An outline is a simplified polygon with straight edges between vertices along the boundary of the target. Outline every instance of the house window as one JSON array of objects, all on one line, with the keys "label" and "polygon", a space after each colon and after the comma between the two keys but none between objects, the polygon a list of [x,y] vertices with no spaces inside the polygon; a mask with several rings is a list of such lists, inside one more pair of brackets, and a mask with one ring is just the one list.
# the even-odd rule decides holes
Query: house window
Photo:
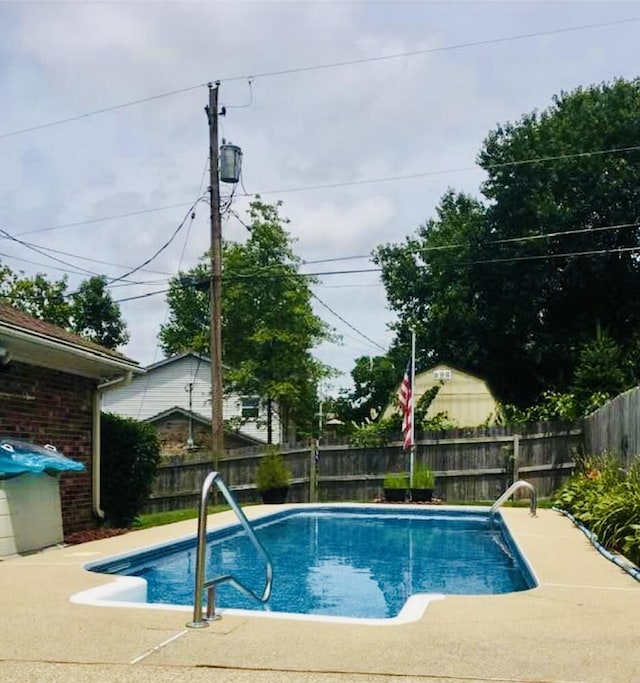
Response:
[{"label": "house window", "polygon": [[254,419],[258,418],[259,414],[259,397],[242,397],[242,417],[249,419]]},{"label": "house window", "polygon": [[434,373],[434,379],[437,380],[450,380],[452,376],[451,370],[447,369],[442,369],[440,370],[435,370]]}]

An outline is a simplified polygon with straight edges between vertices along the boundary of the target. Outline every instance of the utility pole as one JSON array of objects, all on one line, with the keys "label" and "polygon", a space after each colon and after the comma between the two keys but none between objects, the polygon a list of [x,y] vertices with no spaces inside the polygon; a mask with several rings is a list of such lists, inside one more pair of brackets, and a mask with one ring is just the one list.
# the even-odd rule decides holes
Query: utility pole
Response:
[{"label": "utility pole", "polygon": [[209,103],[205,110],[207,114],[209,127],[210,189],[210,213],[211,235],[210,258],[210,340],[212,452],[214,467],[217,471],[219,458],[223,451],[223,399],[221,329],[221,279],[222,237],[220,213],[220,199],[218,165],[218,95],[219,81],[215,81],[215,86],[209,83]]}]

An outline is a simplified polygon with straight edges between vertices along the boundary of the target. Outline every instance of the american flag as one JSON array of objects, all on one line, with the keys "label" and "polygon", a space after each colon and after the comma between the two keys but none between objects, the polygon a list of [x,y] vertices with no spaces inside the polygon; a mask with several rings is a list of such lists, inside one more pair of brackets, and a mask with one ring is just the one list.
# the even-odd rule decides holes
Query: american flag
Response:
[{"label": "american flag", "polygon": [[411,380],[411,361],[409,361],[398,392],[398,400],[402,413],[403,450],[410,448],[413,444],[413,439],[412,420],[413,416],[412,405],[413,400]]}]

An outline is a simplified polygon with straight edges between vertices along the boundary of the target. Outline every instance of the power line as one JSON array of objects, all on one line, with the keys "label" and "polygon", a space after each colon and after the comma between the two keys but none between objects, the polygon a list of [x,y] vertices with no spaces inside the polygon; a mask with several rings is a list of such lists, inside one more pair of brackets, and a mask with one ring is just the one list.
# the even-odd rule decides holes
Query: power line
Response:
[{"label": "power line", "polygon": [[[420,172],[409,174],[323,184],[286,188],[248,193],[235,194],[236,197],[251,197],[260,195],[309,191],[372,184],[379,182],[387,182],[407,180],[459,172],[480,171],[485,169],[477,166],[461,167]],[[157,207],[68,223],[14,233],[16,237],[43,232],[52,231],[135,216],[193,205],[189,202]],[[598,150],[518,160],[487,165],[486,169],[492,169],[560,160],[626,152],[640,150],[640,145],[626,147]],[[233,209],[229,209],[229,213],[235,217],[246,229],[252,230]],[[344,257],[344,260],[362,258],[367,256]]]},{"label": "power line", "polygon": [[[178,263],[178,272],[180,271],[186,250],[190,238],[193,221],[191,221],[188,226],[187,231],[180,256]],[[204,164],[198,188],[197,194],[199,197],[203,197],[203,192],[206,174],[209,163],[209,159],[207,154]]]},{"label": "power line", "polygon": [[147,259],[141,264],[131,269],[124,274],[111,280],[108,284],[113,286],[113,283],[117,282],[140,270],[151,262],[170,245],[184,225],[188,218],[191,217],[191,223],[195,218],[195,213],[193,210],[200,200],[200,196],[192,205],[185,215],[181,222],[168,240]]},{"label": "power line", "polygon": [[606,231],[634,227],[632,228],[640,227],[639,222],[634,222],[605,226],[593,227],[553,232],[541,234],[496,240],[487,244],[495,244],[532,241],[563,236]]},{"label": "power line", "polygon": [[170,291],[168,288],[163,290],[159,290],[140,295],[133,296],[120,299],[114,300],[114,303],[121,303],[141,299],[166,293]]},{"label": "power line", "polygon": [[335,285],[329,285],[321,283],[317,283],[313,286],[318,287],[325,289],[336,289],[359,288],[379,288],[385,286],[381,283],[357,284],[354,283]]},{"label": "power line", "polygon": [[16,236],[21,236],[43,232],[52,231],[72,227],[80,226],[124,218],[152,213],[170,209],[179,208],[186,206],[190,206],[191,202],[177,203],[179,204],[167,205],[107,216],[62,224],[58,225],[50,226],[24,231],[16,234]]},{"label": "power line", "polygon": [[87,274],[78,270],[73,270],[39,262],[5,253],[0,253],[1,257],[7,258],[26,263],[33,265],[40,266],[46,268],[60,271],[66,273],[76,275],[83,275]]},{"label": "power line", "polygon": [[[527,242],[566,236],[600,232],[628,228],[635,228],[640,227],[638,222],[592,227],[546,233],[494,240],[483,242],[481,246],[488,246],[502,244]],[[410,253],[427,253],[433,251],[440,251],[467,246],[463,243],[453,243],[446,245],[440,245],[429,247],[422,247],[410,250]]]},{"label": "power line", "polygon": [[[515,35],[410,51],[333,62],[254,73],[253,75],[233,76],[215,79],[222,83],[244,80],[252,81],[258,78],[264,78],[331,69],[363,64],[458,50],[547,36],[631,23],[640,21],[640,17],[629,18],[607,21]],[[73,122],[94,116],[189,92],[208,86],[208,81],[169,91],[86,112],[81,114],[7,132],[0,134],[0,139],[2,139]]]},{"label": "power line", "polygon": [[[472,260],[460,262],[461,266],[481,265],[486,264],[515,262],[536,260],[599,255],[609,254],[640,252],[640,246],[636,247],[606,248],[595,250],[577,251],[558,254],[553,254],[517,257],[511,257],[483,260]],[[367,269],[353,269],[315,272],[311,273],[297,273],[299,277],[309,278],[323,276],[369,273],[382,272],[383,268],[369,268]],[[291,277],[291,273],[262,273],[258,271],[244,273],[239,273],[226,276],[228,280],[254,278],[266,279],[279,277]]]},{"label": "power line", "polygon": [[[73,253],[60,250],[42,245],[29,242],[24,242],[23,244],[38,248],[44,251],[71,257],[81,260],[90,262],[124,269],[131,268],[131,266],[109,262]],[[165,271],[160,271],[149,269],[139,269],[154,274],[171,276],[172,273]],[[26,260],[16,257],[12,257],[18,260]],[[36,265],[46,265],[44,264],[38,264],[30,261]],[[0,237],[6,239],[2,234]],[[134,285],[138,283],[130,283]]]},{"label": "power line", "polygon": [[347,270],[325,271],[310,273],[298,273],[294,274],[290,273],[273,271],[269,272],[262,272],[258,270],[250,272],[228,274],[223,276],[223,280],[231,281],[236,280],[254,278],[258,277],[266,279],[280,277],[286,278],[295,276],[299,277],[310,278],[320,276],[348,274],[355,274],[376,272],[380,272],[381,268],[370,268],[366,269],[353,269]]},{"label": "power line", "polygon": [[0,227],[0,236],[3,236],[8,239],[24,246],[38,254],[69,267],[74,268],[87,274],[92,276],[99,275],[94,271],[89,270],[50,255],[43,250],[37,248],[22,240],[18,239],[5,230]]},{"label": "power line", "polygon": [[183,88],[166,92],[151,96],[130,101],[94,110],[69,117],[48,122],[0,134],[0,139],[11,137],[34,131],[78,121],[87,118],[94,116],[153,101],[188,92],[204,87],[207,84],[199,84]]},{"label": "power line", "polygon": [[366,259],[370,259],[371,253],[366,255],[358,255],[338,257],[322,259],[312,260],[302,260],[302,265],[311,265],[323,263],[338,262],[352,260]]},{"label": "power line", "polygon": [[555,161],[626,152],[640,150],[640,145],[626,147],[571,153],[489,164],[483,167],[478,165],[413,173],[395,176],[389,176],[351,181],[345,181],[315,185],[299,186],[241,194],[240,197],[250,197],[259,195],[282,194],[325,189],[334,189],[344,187],[356,186],[415,179],[453,173],[473,171],[485,171],[491,169],[495,169]]},{"label": "power line", "polygon": [[[572,235],[588,234],[620,229],[640,227],[639,222],[632,222],[604,226],[600,226],[560,231],[495,240],[484,242],[482,246],[534,241]],[[38,253],[48,256],[45,252],[50,252],[113,267],[130,269],[134,272],[138,270],[161,275],[172,276],[171,272],[136,267],[104,261],[20,240],[21,245],[38,248]],[[73,264],[69,264],[74,270],[59,267],[31,260],[1,252],[2,256],[34,265],[49,268],[76,275],[82,275],[87,273],[98,274],[91,271],[79,270]],[[302,265],[308,265],[370,258],[370,255],[357,255],[311,260],[302,260]],[[454,243],[413,249],[409,253],[426,253],[461,248],[465,243]],[[375,272],[375,269],[352,269],[354,270],[328,271],[307,274],[311,276],[343,274],[366,272]],[[163,280],[130,281],[119,284],[108,283],[110,287],[152,285],[167,281]],[[238,274],[234,277],[266,277],[264,269],[246,273]],[[319,285],[330,288],[361,287],[372,287],[381,285],[352,285]],[[0,238],[11,239],[5,235],[0,234]],[[122,280],[123,276],[112,281],[114,282]],[[241,221],[250,231],[250,226]],[[241,220],[233,210],[230,211]]]},{"label": "power line", "polygon": [[[570,252],[559,254],[553,254],[518,257],[511,257],[463,262],[459,265],[466,266],[529,261],[538,260],[601,255],[621,253],[640,253],[640,246],[638,247],[625,247],[584,251],[580,252]],[[376,269],[334,271],[321,273],[297,274],[301,277],[314,277],[320,275],[331,275],[350,274],[366,272],[381,272],[383,268],[374,268]],[[166,293],[170,289],[165,289],[113,301],[117,303],[139,299]],[[242,277],[265,277],[255,274],[243,274]],[[333,314],[342,319],[345,324],[351,325],[334,311],[329,309]],[[291,274],[281,273],[280,277],[291,277]],[[320,301],[316,295],[311,293],[324,306],[329,308],[324,302]],[[383,348],[372,340],[368,340],[379,348]],[[266,277],[275,277],[275,273]],[[362,336],[360,332],[356,330]]]},{"label": "power line", "polygon": [[316,300],[325,308],[345,324],[352,330],[372,344],[386,353],[386,349],[355,327],[339,314],[317,296],[315,293],[311,292],[312,297]]},{"label": "power line", "polygon": [[551,260],[561,258],[604,255],[610,254],[633,253],[640,252],[640,246],[635,247],[624,247],[608,248],[578,252],[571,252],[559,254],[554,254],[538,255],[518,257],[510,257],[473,261],[468,262],[460,265],[479,265],[503,263],[511,263],[549,259]]},{"label": "power line", "polygon": [[148,286],[155,285],[155,286],[168,283],[170,278],[163,278],[159,279],[155,279],[139,281],[126,281],[114,284],[115,285],[105,285],[113,289],[119,288],[123,288],[137,286]]},{"label": "power line", "polygon": [[[502,43],[551,35],[555,35],[578,31],[636,22],[640,21],[640,17],[631,17],[629,18],[574,26],[502,37],[469,42],[418,50],[407,51],[385,55],[346,60],[302,67],[297,67],[254,74],[251,78],[255,79],[315,71],[396,59],[438,53]],[[240,80],[245,80],[248,76],[237,76],[218,79],[222,82],[228,82]]]}]

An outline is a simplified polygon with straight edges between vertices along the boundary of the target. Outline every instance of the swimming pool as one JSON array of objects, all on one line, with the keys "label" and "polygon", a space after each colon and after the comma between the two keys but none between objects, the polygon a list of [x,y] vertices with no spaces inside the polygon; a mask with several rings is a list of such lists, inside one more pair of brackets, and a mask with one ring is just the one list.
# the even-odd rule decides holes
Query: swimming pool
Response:
[{"label": "swimming pool", "polygon": [[[480,595],[526,590],[536,585],[535,578],[499,515],[491,523],[486,509],[333,504],[321,506],[298,506],[253,521],[255,532],[271,556],[274,568],[273,593],[265,609],[271,614],[309,615],[336,619],[392,620],[407,616],[407,611],[421,614],[430,600],[453,594]],[[119,598],[111,590],[111,600],[139,601],[158,606],[192,606],[195,564],[195,538],[191,538],[85,566],[92,571],[129,577]],[[239,524],[214,530],[208,534],[206,577],[229,572],[260,594],[264,584],[264,568]],[[225,609],[264,611],[265,607],[224,584],[218,588],[217,605]]]}]

